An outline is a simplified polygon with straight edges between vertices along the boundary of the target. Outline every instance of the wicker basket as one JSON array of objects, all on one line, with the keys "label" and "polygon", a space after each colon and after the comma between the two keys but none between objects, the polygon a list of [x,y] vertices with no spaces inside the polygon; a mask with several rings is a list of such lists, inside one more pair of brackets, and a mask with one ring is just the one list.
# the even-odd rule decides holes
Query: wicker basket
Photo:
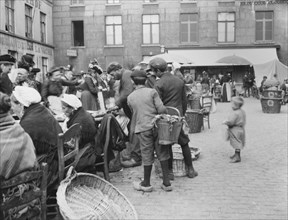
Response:
[{"label": "wicker basket", "polygon": [[190,97],[188,100],[188,107],[190,107],[190,109],[200,110],[201,108],[200,102],[200,98],[194,98]]},{"label": "wicker basket", "polygon": [[201,129],[203,125],[203,115],[202,111],[198,110],[188,110],[187,109],[185,118],[187,123],[189,127],[189,133],[197,133],[201,132]]},{"label": "wicker basket", "polygon": [[280,113],[281,107],[282,98],[270,98],[262,97],[261,100],[261,104],[263,113]]},{"label": "wicker basket", "polygon": [[[120,192],[111,184],[98,176],[86,173],[77,173],[69,169],[66,179],[62,181],[57,191],[57,202],[62,216],[65,220],[70,219],[106,219],[139,219],[133,206],[124,195]],[[75,174],[71,175],[72,171]]]}]

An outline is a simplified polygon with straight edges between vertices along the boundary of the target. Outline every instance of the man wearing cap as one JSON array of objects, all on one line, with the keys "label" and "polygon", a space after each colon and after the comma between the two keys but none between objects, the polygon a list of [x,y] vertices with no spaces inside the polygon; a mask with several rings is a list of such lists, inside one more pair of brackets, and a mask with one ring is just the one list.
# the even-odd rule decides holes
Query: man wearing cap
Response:
[{"label": "man wearing cap", "polygon": [[11,81],[8,76],[8,74],[11,70],[12,66],[15,64],[16,60],[14,57],[8,54],[6,54],[0,56],[0,92],[2,92],[6,94],[11,95],[13,90],[13,85]]},{"label": "man wearing cap", "polygon": [[161,165],[163,176],[163,183],[161,188],[166,191],[171,191],[172,189],[169,177],[168,175],[169,171],[168,172],[169,147],[157,144],[156,145],[157,136],[157,132],[154,127],[154,120],[156,115],[159,114],[167,113],[167,109],[163,104],[159,96],[159,95],[155,89],[148,88],[144,85],[147,78],[146,71],[139,69],[135,69],[131,75],[131,78],[134,82],[136,86],[135,90],[128,96],[127,101],[132,110],[133,114],[132,118],[136,123],[135,128],[135,132],[139,139],[140,143],[141,152],[143,165],[144,165],[144,180],[141,182],[134,182],[134,189],[139,190],[137,191],[151,192],[153,189],[150,183],[150,179],[152,167],[154,160],[154,151],[156,152],[158,160],[159,160]]},{"label": "man wearing cap", "polygon": [[[161,99],[165,106],[169,106],[177,108],[182,116],[186,114],[185,113],[187,108],[187,103],[185,86],[184,81],[173,75],[167,71],[167,64],[165,60],[161,58],[153,58],[149,63],[149,67],[160,79],[156,82],[155,87],[159,94]],[[190,178],[195,178],[198,174],[194,169],[192,161],[190,149],[188,144],[190,140],[188,136],[184,132],[182,128],[178,140],[179,145],[181,145],[184,161],[187,167],[187,176]],[[174,179],[172,168],[173,160],[172,148],[170,148],[169,171],[169,175],[171,179]]]},{"label": "man wearing cap", "polygon": [[116,80],[120,80],[119,91],[119,96],[117,100],[116,98],[115,105],[119,108],[123,108],[123,110],[126,115],[130,120],[129,124],[128,125],[130,141],[131,153],[131,158],[127,157],[122,159],[129,159],[125,161],[122,161],[122,166],[125,167],[129,167],[140,166],[141,164],[141,155],[139,141],[137,137],[134,132],[135,124],[136,122],[131,120],[132,118],[132,114],[130,109],[127,103],[127,99],[128,95],[132,92],[134,88],[131,79],[131,73],[133,73],[129,70],[124,69],[120,64],[116,62],[111,62],[113,63],[110,63],[107,69],[107,73],[113,77],[115,81]]}]

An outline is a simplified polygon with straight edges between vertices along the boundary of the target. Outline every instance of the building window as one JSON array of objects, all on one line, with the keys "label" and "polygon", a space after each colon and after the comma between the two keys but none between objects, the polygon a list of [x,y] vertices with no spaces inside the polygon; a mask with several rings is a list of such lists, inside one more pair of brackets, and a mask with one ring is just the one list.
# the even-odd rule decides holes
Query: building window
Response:
[{"label": "building window", "polygon": [[273,12],[271,11],[263,11],[261,12],[256,12],[255,16],[256,18],[256,41],[269,41],[273,40]]},{"label": "building window", "polygon": [[31,7],[27,5],[25,5],[25,36],[29,38],[32,38],[32,7]]},{"label": "building window", "polygon": [[218,13],[218,42],[235,42],[235,13],[233,12],[231,13]]},{"label": "building window", "polygon": [[14,33],[15,29],[14,31],[14,0],[5,0],[5,8],[6,18],[5,29],[6,31]]},{"label": "building window", "polygon": [[192,14],[181,14],[180,17],[180,41],[181,43],[185,43],[198,42],[198,14],[196,13]]},{"label": "building window", "polygon": [[159,15],[143,15],[143,44],[159,44]]},{"label": "building window", "polygon": [[43,76],[46,76],[48,71],[48,58],[44,57],[42,57],[42,70]]},{"label": "building window", "polygon": [[45,14],[41,12],[40,13],[40,26],[41,38],[41,42],[46,43],[46,14]]},{"label": "building window", "polygon": [[120,16],[106,16],[106,23],[105,21],[106,29],[106,44],[109,45],[121,45],[122,43],[122,17]]},{"label": "building window", "polygon": [[71,0],[71,5],[84,5],[84,0]]},{"label": "building window", "polygon": [[84,26],[83,21],[72,21],[73,35],[73,46],[84,46]]},{"label": "building window", "polygon": [[119,4],[120,2],[120,0],[107,0],[107,4]]}]

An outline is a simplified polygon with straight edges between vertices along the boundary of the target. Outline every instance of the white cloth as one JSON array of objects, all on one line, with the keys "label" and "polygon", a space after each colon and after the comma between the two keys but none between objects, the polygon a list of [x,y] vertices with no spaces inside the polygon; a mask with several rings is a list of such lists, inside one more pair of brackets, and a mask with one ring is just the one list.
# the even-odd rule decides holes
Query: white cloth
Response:
[{"label": "white cloth", "polygon": [[26,107],[29,107],[31,104],[38,103],[41,101],[41,96],[38,91],[33,88],[24,86],[16,86],[14,92],[13,90],[13,94],[18,101]]},{"label": "white cloth", "polygon": [[62,99],[60,100],[63,102],[64,102],[76,110],[81,107],[82,107],[82,103],[76,95],[70,94],[64,94]]}]

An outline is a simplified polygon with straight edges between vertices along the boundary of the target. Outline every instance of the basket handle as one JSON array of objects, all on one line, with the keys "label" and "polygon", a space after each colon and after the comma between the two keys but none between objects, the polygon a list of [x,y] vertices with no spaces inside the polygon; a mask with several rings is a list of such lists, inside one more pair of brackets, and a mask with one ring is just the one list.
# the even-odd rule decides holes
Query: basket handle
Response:
[{"label": "basket handle", "polygon": [[69,167],[69,168],[67,172],[66,177],[63,181],[65,183],[69,183],[77,176],[77,172],[75,170],[73,166]]}]

